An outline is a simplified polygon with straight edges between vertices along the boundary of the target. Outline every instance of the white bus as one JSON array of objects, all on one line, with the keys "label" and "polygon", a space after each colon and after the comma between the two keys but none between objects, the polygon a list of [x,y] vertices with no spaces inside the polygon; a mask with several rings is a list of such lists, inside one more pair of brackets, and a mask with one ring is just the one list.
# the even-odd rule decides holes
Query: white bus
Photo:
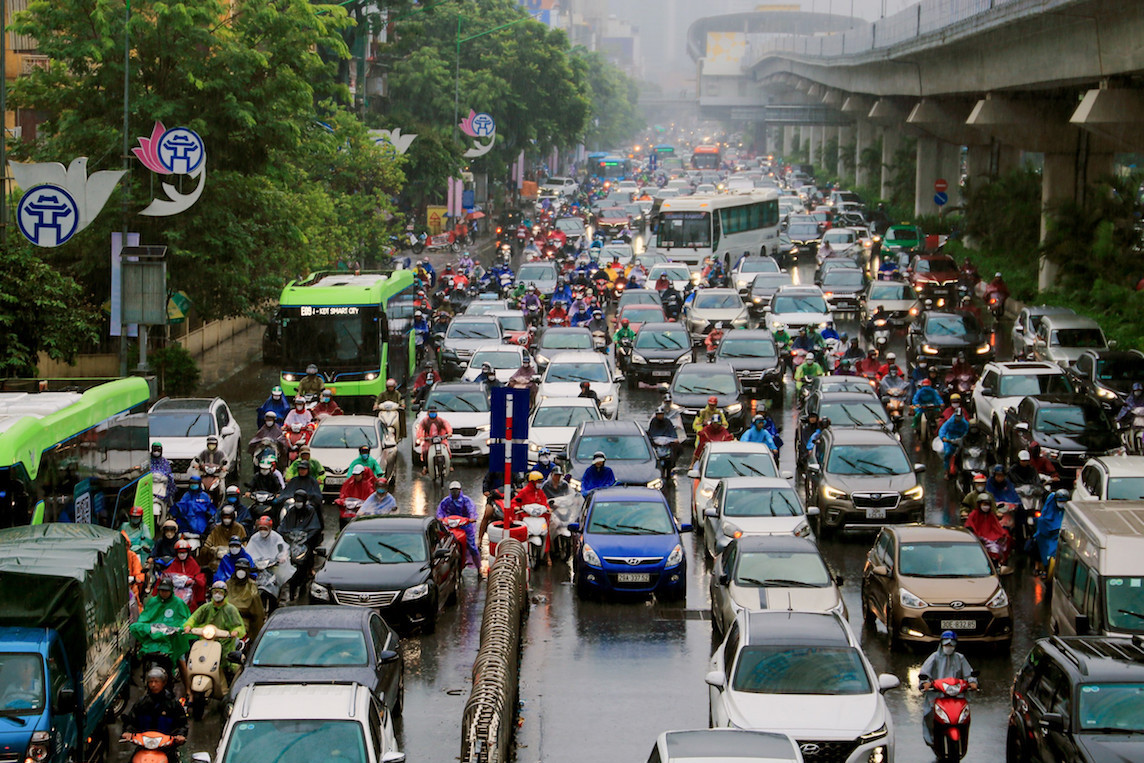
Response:
[{"label": "white bus", "polygon": [[685,196],[664,200],[658,214],[654,251],[668,256],[670,260],[698,264],[710,256],[722,257],[728,265],[746,252],[750,254],[774,255],[779,249],[779,193],[773,189],[761,189],[748,193]]}]

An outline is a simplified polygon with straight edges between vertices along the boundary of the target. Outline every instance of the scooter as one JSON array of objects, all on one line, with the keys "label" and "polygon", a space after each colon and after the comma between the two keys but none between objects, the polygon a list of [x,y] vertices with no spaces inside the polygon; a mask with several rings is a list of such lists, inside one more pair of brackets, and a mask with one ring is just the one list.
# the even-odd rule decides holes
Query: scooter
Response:
[{"label": "scooter", "polygon": [[241,641],[237,650],[229,655],[223,655],[222,641],[232,637],[231,632],[209,625],[190,629],[190,634],[200,637],[191,645],[187,660],[191,691],[190,703],[192,717],[196,720],[202,720],[207,699],[221,699],[226,696],[228,689],[223,663],[224,659],[237,664],[241,662]]},{"label": "scooter", "polygon": [[1129,454],[1138,455],[1144,454],[1144,406],[1136,406],[1128,413],[1126,425],[1121,430],[1121,438]]},{"label": "scooter", "polygon": [[528,552],[530,565],[533,569],[538,568],[548,552],[548,541],[550,509],[542,504],[532,503],[523,505],[520,510],[522,516],[521,518],[527,528],[528,538]]},{"label": "scooter", "polygon": [[228,462],[224,460],[222,464],[204,463],[199,464],[202,482],[202,489],[209,494],[216,505],[220,505],[223,501],[226,475]]},{"label": "scooter", "polygon": [[148,731],[132,734],[126,739],[120,739],[124,743],[135,745],[136,750],[130,759],[131,763],[168,763],[168,752],[176,749],[177,745],[174,737],[157,731]]},{"label": "scooter", "polygon": [[[253,561],[257,574],[257,585],[262,603],[267,615],[273,612],[278,607],[282,581],[279,574],[279,565],[276,559],[258,559]],[[286,579],[293,575],[291,570]]]},{"label": "scooter", "polygon": [[627,338],[622,338],[615,342],[615,351],[617,366],[622,372],[627,373],[633,349],[633,343],[631,339]]},{"label": "scooter", "polygon": [[253,492],[251,495],[253,502],[250,508],[251,517],[253,522],[257,522],[260,517],[267,515],[271,516],[277,526],[277,515],[274,504],[276,497],[274,493],[267,491],[259,490]]},{"label": "scooter", "polygon": [[450,515],[445,518],[444,523],[453,535],[460,549],[460,561],[462,569],[471,562],[475,567],[476,561],[469,558],[468,540],[466,527],[473,523],[471,518],[458,515]]},{"label": "scooter", "polygon": [[891,329],[889,319],[879,318],[872,321],[872,339],[880,354],[885,349],[889,342]]},{"label": "scooter", "polygon": [[294,461],[298,458],[301,448],[308,443],[313,429],[310,427],[295,423],[290,425],[284,432],[284,438],[288,447],[288,457],[290,462]]},{"label": "scooter", "polygon": [[165,519],[165,516],[170,504],[170,484],[165,474],[152,472],[152,487],[154,527],[158,528]]},{"label": "scooter", "polygon": [[962,442],[962,448],[959,454],[960,461],[959,486],[963,495],[968,494],[972,489],[972,480],[975,473],[985,474],[987,470],[987,462],[990,445],[990,435],[986,428],[974,422],[970,427]]},{"label": "scooter", "polygon": [[[931,747],[940,763],[955,763],[964,757],[968,749],[970,716],[967,692],[977,688],[968,681],[956,678],[932,679],[932,688],[942,694],[935,701],[933,709],[933,722]],[[928,676],[923,675],[918,678],[923,685],[931,682]],[[973,671],[971,675],[976,678],[979,672]]]},{"label": "scooter", "polygon": [[155,582],[164,577],[170,580],[174,588],[173,594],[181,599],[190,607],[194,595],[193,586],[193,579],[189,576],[178,573],[169,572],[168,567],[175,560],[171,557],[152,558],[153,569],[152,574]]},{"label": "scooter", "polygon": [[551,557],[558,561],[566,561],[572,557],[572,539],[569,527],[570,523],[574,522],[582,504],[580,497],[577,493],[572,492],[568,494],[550,499],[550,510],[549,535],[551,543]]},{"label": "scooter", "polygon": [[345,498],[347,499],[335,501],[339,508],[339,528],[343,528],[351,521],[356,518],[364,500],[359,498]]},{"label": "scooter", "polygon": [[447,476],[451,471],[451,453],[446,439],[440,436],[433,436],[427,455],[427,466],[430,478],[432,482],[443,488]]},{"label": "scooter", "polygon": [[893,381],[888,377],[883,381],[882,390],[882,402],[890,418],[890,422],[894,432],[899,429],[903,421],[906,408],[906,395],[908,387],[908,383],[903,377],[899,376]]},{"label": "scooter", "polygon": [[666,484],[671,477],[673,465],[672,466],[673,445],[676,441],[675,439],[666,437],[654,437],[653,443],[656,460],[656,464],[661,476],[662,481]]}]

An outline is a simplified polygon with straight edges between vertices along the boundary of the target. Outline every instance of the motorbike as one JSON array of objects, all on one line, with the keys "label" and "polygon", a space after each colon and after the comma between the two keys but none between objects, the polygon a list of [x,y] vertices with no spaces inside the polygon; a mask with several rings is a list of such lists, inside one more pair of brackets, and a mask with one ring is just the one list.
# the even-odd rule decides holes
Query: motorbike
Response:
[{"label": "motorbike", "polygon": [[279,563],[274,559],[257,559],[254,565],[258,575],[256,580],[260,598],[267,615],[277,608],[281,591],[281,580],[278,573]]},{"label": "motorbike", "polygon": [[251,517],[253,522],[257,522],[259,518],[265,515],[270,515],[277,525],[277,517],[274,508],[275,498],[275,494],[269,491],[257,490],[250,494],[253,502],[250,508]]},{"label": "motorbike", "polygon": [[986,294],[986,300],[991,314],[995,322],[999,322],[1004,315],[1005,309],[1005,298],[1002,293],[995,291],[991,291]]},{"label": "motorbike", "polygon": [[921,405],[922,415],[919,420],[918,427],[918,434],[922,442],[929,441],[936,433],[938,428],[937,423],[941,410],[941,405]]},{"label": "motorbike", "polygon": [[580,496],[576,493],[569,494],[550,499],[549,536],[551,540],[551,557],[558,561],[567,561],[572,556],[572,540],[569,524],[575,521],[581,506]]},{"label": "motorbike", "polygon": [[450,251],[455,253],[460,251],[461,247],[453,231],[447,231],[447,232],[431,236],[429,236],[425,233],[420,234],[417,238],[417,243],[413,244],[412,249],[415,254],[420,254],[425,251],[434,252],[439,252]]},{"label": "motorbike", "polygon": [[386,401],[381,404],[378,414],[379,422],[382,428],[382,456],[381,461],[384,474],[391,483],[396,476],[396,467],[397,447],[400,437],[399,417],[401,413],[400,407],[396,402]]},{"label": "motorbike", "polygon": [[1127,452],[1133,455],[1144,455],[1144,406],[1137,406],[1132,408],[1121,427],[1120,434]]},{"label": "motorbike", "polygon": [[667,437],[654,437],[653,443],[656,460],[656,464],[661,476],[662,481],[666,484],[672,475],[673,446],[676,442],[675,439]]},{"label": "motorbike", "polygon": [[[968,749],[970,716],[967,692],[974,688],[966,679],[948,678],[932,679],[933,689],[942,693],[936,700],[933,709],[932,748],[939,763],[955,763],[964,757]],[[923,675],[918,678],[923,684],[931,683],[930,677]],[[972,675],[975,679],[979,672],[973,671]]]},{"label": "motorbike", "polygon": [[284,432],[284,437],[288,447],[288,457],[290,462],[294,461],[298,458],[301,448],[308,443],[313,428],[295,423],[286,428]]},{"label": "motorbike", "polygon": [[165,515],[170,503],[171,496],[170,489],[170,484],[165,474],[152,472],[152,487],[154,527],[158,528],[165,519]]},{"label": "motorbike", "polygon": [[181,599],[190,607],[194,595],[193,588],[194,580],[189,576],[168,571],[168,567],[175,560],[170,556],[166,557],[152,558],[152,574],[155,582],[164,577],[170,580],[174,588],[173,594]]},{"label": "motorbike", "polygon": [[440,436],[433,436],[426,460],[430,478],[432,482],[443,488],[448,474],[451,472],[451,453],[446,439]]},{"label": "motorbike", "polygon": [[908,386],[906,379],[900,376],[893,378],[887,376],[882,385],[882,402],[890,418],[890,422],[895,432],[901,427],[907,406],[906,397]]},{"label": "motorbike", "polygon": [[948,376],[946,381],[947,389],[950,394],[955,393],[959,394],[964,404],[972,399],[972,393],[974,385],[976,381],[976,376],[970,372],[962,372],[954,376]]},{"label": "motorbike", "polygon": [[532,326],[540,326],[542,314],[541,306],[535,302],[526,306],[525,311],[525,317],[527,325]]},{"label": "motorbike", "polygon": [[130,759],[131,763],[168,763],[168,753],[174,750],[177,746],[174,737],[157,731],[136,732],[121,742],[135,746],[136,750]]},{"label": "motorbike", "polygon": [[548,551],[548,538],[550,509],[542,504],[533,503],[523,505],[520,510],[522,516],[521,518],[527,528],[528,538],[527,546],[530,566],[534,569],[539,567]]},{"label": "motorbike", "polygon": [[457,515],[450,515],[445,518],[444,523],[453,535],[460,549],[460,562],[463,569],[471,560],[475,566],[475,561],[469,558],[468,540],[466,527],[472,524],[472,518]]},{"label": "motorbike", "polygon": [[680,315],[682,307],[681,299],[676,292],[663,300],[663,309],[669,321],[677,321]]},{"label": "motorbike", "polygon": [[615,342],[615,349],[617,366],[622,372],[627,373],[633,349],[633,343],[631,339],[626,337],[620,339]]},{"label": "motorbike", "polygon": [[986,473],[988,465],[988,456],[991,444],[989,430],[975,423],[970,425],[969,430],[963,439],[962,446],[959,456],[960,461],[959,486],[963,495],[967,494],[972,491],[972,480],[975,473]]},{"label": "motorbike", "polygon": [[241,641],[238,649],[229,655],[223,655],[222,640],[231,638],[232,633],[210,624],[190,629],[190,633],[199,638],[192,643],[187,659],[188,671],[191,691],[190,702],[192,718],[202,721],[207,699],[223,699],[227,693],[227,683],[224,668],[224,659],[236,663],[241,662]]},{"label": "motorbike", "polygon": [[[1015,538],[1021,537],[1028,538],[1034,534],[1036,520],[1039,516],[1047,493],[1047,485],[1051,479],[1046,475],[1040,475],[1040,483],[1034,483],[1017,484],[1015,488],[1021,503],[1021,509],[1019,514],[1015,519],[1012,533]],[[1023,514],[1023,524],[1021,521]]]},{"label": "motorbike", "polygon": [[220,505],[223,501],[228,462],[224,460],[222,464],[206,463],[198,465],[202,480],[202,489],[209,494],[216,505]]},{"label": "motorbike", "polygon": [[871,338],[880,353],[885,349],[889,342],[891,330],[889,319],[884,318],[879,318],[871,321]]},{"label": "motorbike", "polygon": [[358,498],[346,498],[335,502],[339,507],[339,527],[341,528],[357,517],[359,511],[365,500]]}]

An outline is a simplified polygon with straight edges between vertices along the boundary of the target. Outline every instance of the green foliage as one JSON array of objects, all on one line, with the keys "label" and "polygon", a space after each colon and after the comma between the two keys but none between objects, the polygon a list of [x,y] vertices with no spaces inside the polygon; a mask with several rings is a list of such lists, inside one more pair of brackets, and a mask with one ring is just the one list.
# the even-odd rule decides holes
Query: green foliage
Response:
[{"label": "green foliage", "polygon": [[1047,235],[1042,248],[1044,257],[1061,266],[1060,285],[1082,290],[1099,280],[1133,288],[1141,276],[1139,235],[1136,228],[1138,178],[1109,177],[1092,184],[1087,190],[1084,204],[1071,201],[1050,208]]},{"label": "green foliage", "polygon": [[572,64],[580,80],[586,87],[591,110],[584,141],[590,150],[603,150],[620,145],[646,127],[646,122],[639,110],[637,104],[639,93],[637,84],[599,53],[577,45],[571,52]]},{"label": "green foliage", "polygon": [[148,362],[158,377],[162,394],[174,396],[189,396],[196,393],[202,373],[192,355],[181,345],[172,343],[149,354]]},{"label": "green foliage", "polygon": [[889,187],[890,193],[890,201],[894,206],[904,209],[908,209],[912,215],[915,194],[916,176],[916,139],[905,137],[893,155],[890,171]]},{"label": "green foliage", "polygon": [[876,140],[861,151],[858,161],[864,175],[870,183],[880,188],[880,181],[882,166],[882,139],[880,135]]},{"label": "green foliage", "polygon": [[988,251],[1012,251],[1031,252],[1036,248],[1039,236],[1041,193],[1040,175],[1031,168],[1024,167],[1001,175],[991,182],[974,184],[967,193],[965,205],[966,210],[965,233],[975,244]]},{"label": "green foliage", "polygon": [[834,177],[838,175],[839,169],[839,164],[838,139],[836,134],[825,140],[823,144],[822,155],[819,159],[819,163],[829,176]]},{"label": "green foliage", "polygon": [[850,142],[841,146],[839,150],[839,173],[845,179],[849,179],[850,182],[844,183],[845,187],[852,187],[855,169],[855,162],[857,151],[857,145],[855,141]]}]

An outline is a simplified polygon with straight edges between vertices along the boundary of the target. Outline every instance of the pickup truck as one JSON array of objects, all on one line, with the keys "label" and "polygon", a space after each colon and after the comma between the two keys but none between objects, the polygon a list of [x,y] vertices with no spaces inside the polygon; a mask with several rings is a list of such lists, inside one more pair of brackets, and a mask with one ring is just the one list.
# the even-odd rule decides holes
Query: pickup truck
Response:
[{"label": "pickup truck", "polygon": [[0,760],[58,763],[103,760],[108,753],[110,721],[124,708],[129,688],[131,639],[128,631],[129,605],[126,541],[118,531],[86,524],[46,524],[0,530]]}]

